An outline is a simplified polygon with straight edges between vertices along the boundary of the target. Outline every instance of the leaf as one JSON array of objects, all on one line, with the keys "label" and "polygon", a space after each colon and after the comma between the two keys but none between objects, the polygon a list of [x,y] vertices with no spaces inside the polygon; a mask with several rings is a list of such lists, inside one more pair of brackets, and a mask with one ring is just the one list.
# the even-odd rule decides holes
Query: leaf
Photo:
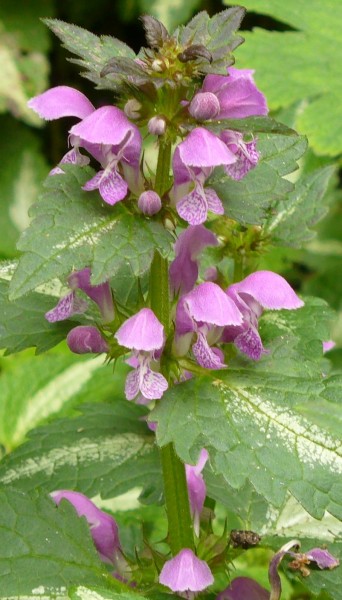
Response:
[{"label": "leaf", "polygon": [[170,0],[166,3],[165,0],[140,0],[141,13],[145,12],[149,15],[152,15],[159,19],[168,30],[171,31],[177,26],[190,18],[194,11],[200,5],[200,0],[190,0],[185,3],[178,0]]},{"label": "leaf", "polygon": [[36,347],[36,353],[44,352],[53,347],[65,339],[69,330],[77,324],[73,321],[69,321],[54,323],[50,323],[46,320],[44,314],[54,306],[57,302],[56,297],[48,294],[33,292],[27,294],[24,298],[20,298],[12,302],[8,300],[9,281],[4,278],[4,266],[0,272],[0,348],[6,348],[6,355],[17,352],[32,347]]},{"label": "leaf", "polygon": [[210,65],[207,61],[198,61],[202,73],[220,73],[227,74],[227,67],[235,62],[232,55],[232,51],[243,42],[243,38],[236,34],[236,31],[240,25],[246,10],[238,5],[220,12],[210,18],[208,14],[204,11],[199,13],[185,26],[181,26],[173,33],[181,47],[185,48],[192,45],[198,45],[205,46],[212,56],[212,61]]},{"label": "leaf", "polygon": [[296,162],[303,154],[306,148],[306,141],[303,137],[273,134],[259,134],[258,149],[261,156],[257,167],[249,172],[241,181],[234,181],[224,173],[222,168],[216,169],[207,184],[215,189],[223,203],[226,215],[243,224],[262,224],[276,201],[282,200],[293,188],[293,184],[283,177],[298,168]]},{"label": "leaf", "polygon": [[70,414],[73,408],[82,402],[91,401],[101,402],[111,400],[123,395],[123,383],[120,379],[120,367],[116,364],[115,377],[111,368],[104,365],[104,356],[86,358],[70,354],[66,356],[51,355],[32,358],[21,361],[14,361],[12,368],[2,374],[0,378],[0,443],[10,450],[22,442],[27,432],[52,415],[61,414]]},{"label": "leaf", "polygon": [[30,226],[23,234],[18,245],[19,249],[25,252],[20,261],[11,283],[10,298],[14,299],[55,278],[64,276],[74,270],[81,269],[88,265],[92,268],[92,283],[96,285],[115,275],[124,265],[134,277],[142,275],[149,267],[156,247],[164,255],[171,251],[172,237],[161,224],[138,215],[129,214],[124,206],[115,206],[114,209],[104,205],[97,192],[85,192],[80,188],[92,175],[92,169],[67,166],[65,174],[50,176],[46,182],[46,190],[41,199],[32,209],[33,220]]},{"label": "leaf", "polygon": [[51,590],[52,596],[59,590],[65,593],[68,587],[81,581],[86,585],[111,585],[110,577],[99,559],[91,538],[88,526],[84,519],[78,518],[72,506],[66,502],[57,509],[51,500],[41,496],[34,490],[31,494],[12,489],[1,489],[0,494],[0,528],[2,541],[0,552],[1,593],[3,598],[35,593],[39,596],[42,591],[49,597]]},{"label": "leaf", "polygon": [[2,191],[1,198],[2,207],[0,217],[0,254],[6,257],[14,257],[17,253],[15,245],[20,233],[28,226],[30,220],[27,214],[29,207],[36,199],[41,180],[47,175],[48,167],[41,152],[38,137],[26,127],[8,116],[0,116],[0,128],[2,133],[1,158],[0,186]]},{"label": "leaf", "polygon": [[146,599],[146,595],[142,596],[132,591],[130,592],[122,592],[118,593],[113,591],[102,588],[96,587],[91,586],[91,588],[87,586],[81,585],[73,589],[70,595],[70,600],[142,600]]},{"label": "leaf", "polygon": [[146,414],[145,410],[124,400],[114,402],[113,406],[101,404],[84,406],[84,415],[73,419],[68,418],[56,420],[29,433],[29,440],[6,457],[0,464],[0,481],[5,485],[11,484],[27,492],[39,486],[48,491],[59,489],[73,489],[92,497],[99,493],[104,499],[122,494],[135,487],[145,488],[145,498],[157,500],[160,496],[161,478],[159,459],[154,443],[154,437],[149,431],[146,424],[140,420]]},{"label": "leaf", "polygon": [[223,129],[238,131],[245,133],[271,133],[283,135],[297,135],[295,131],[289,127],[267,116],[254,116],[241,119],[222,119],[213,121],[209,121],[205,123],[206,128],[220,135]]},{"label": "leaf", "polygon": [[[82,28],[75,25],[69,24],[57,19],[43,19],[48,26],[62,42],[64,47],[72,53],[80,57],[80,59],[71,59],[71,61],[81,66],[85,71],[82,75],[96,84],[98,88],[108,89],[108,82],[105,77],[101,77],[101,71],[111,58],[121,57],[131,59],[135,59],[135,54],[133,50],[123,42],[111,36],[98,36]],[[110,88],[114,85],[111,83]]]},{"label": "leaf", "polygon": [[328,0],[323,3],[319,0],[291,0],[285,3],[281,0],[246,0],[245,5],[251,11],[267,15],[292,27],[296,31],[266,31],[257,27],[251,32],[244,32],[246,42],[239,54],[239,67],[255,68],[257,82],[268,98],[269,105],[272,110],[288,106],[299,101],[301,106],[297,112],[295,125],[298,130],[308,136],[311,144],[316,153],[332,156],[342,153],[342,132],[339,103],[342,92],[342,84],[339,66],[342,60],[341,45],[335,43],[340,35],[340,23],[342,19],[342,6],[340,0]]},{"label": "leaf", "polygon": [[335,166],[327,166],[314,171],[302,176],[296,183],[295,188],[288,196],[287,200],[278,202],[274,207],[272,212],[274,213],[267,221],[264,233],[272,235],[272,242],[278,245],[300,247],[315,236],[315,232],[310,229],[326,214],[328,208],[322,201],[326,193],[327,188],[330,181],[335,172]]}]

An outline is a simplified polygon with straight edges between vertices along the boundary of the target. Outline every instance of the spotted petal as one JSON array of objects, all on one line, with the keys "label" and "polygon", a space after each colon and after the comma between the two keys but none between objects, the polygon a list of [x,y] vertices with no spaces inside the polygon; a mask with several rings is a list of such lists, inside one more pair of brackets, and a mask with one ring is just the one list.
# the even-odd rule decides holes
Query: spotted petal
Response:
[{"label": "spotted petal", "polygon": [[125,384],[125,395],[127,400],[132,400],[138,395],[139,391],[139,372],[138,368],[130,372],[127,376]]},{"label": "spotted petal", "polygon": [[143,366],[145,367],[140,367],[140,390],[144,398],[151,400],[160,399],[168,388],[168,384],[166,380],[162,374],[153,371],[147,366]]},{"label": "spotted petal", "polygon": [[258,332],[254,327],[250,326],[249,328],[245,330],[241,333],[235,338],[234,343],[239,350],[254,360],[258,360],[261,358],[262,354],[267,352],[263,346],[260,336]]},{"label": "spotted petal", "polygon": [[45,318],[50,322],[62,321],[69,318],[75,314],[79,314],[85,312],[88,306],[87,302],[80,298],[78,298],[74,292],[70,292],[60,300],[56,306],[45,314]]},{"label": "spotted petal", "polygon": [[197,340],[195,344],[193,344],[192,349],[194,355],[198,364],[204,368],[209,369],[219,369],[227,367],[220,359],[217,355],[209,345],[205,336],[202,332],[198,332]]},{"label": "spotted petal", "polygon": [[203,190],[200,186],[196,186],[192,192],[184,197],[177,203],[176,208],[179,215],[186,221],[191,225],[198,225],[206,221],[208,208],[207,201]]}]

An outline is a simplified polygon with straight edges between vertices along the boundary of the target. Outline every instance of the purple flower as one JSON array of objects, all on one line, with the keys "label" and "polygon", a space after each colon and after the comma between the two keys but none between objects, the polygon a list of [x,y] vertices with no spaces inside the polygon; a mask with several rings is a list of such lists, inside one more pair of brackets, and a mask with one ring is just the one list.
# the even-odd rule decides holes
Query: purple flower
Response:
[{"label": "purple flower", "polygon": [[324,341],[322,342],[323,346],[323,351],[324,355],[327,351],[328,352],[336,346],[336,344],[334,341],[330,340],[328,341]]},{"label": "purple flower", "polygon": [[208,92],[214,95],[217,99],[219,103],[219,112],[212,118],[221,119],[240,119],[256,115],[267,115],[268,109],[265,97],[256,87],[253,77],[254,70],[237,69],[233,67],[228,67],[228,75],[207,75],[204,80],[202,88],[199,93],[195,96],[190,106],[190,114],[192,104],[197,95]]},{"label": "purple flower", "polygon": [[120,551],[120,544],[117,524],[113,517],[99,509],[91,500],[81,493],[67,490],[58,490],[50,494],[54,501],[58,505],[64,499],[70,502],[75,508],[77,513],[80,517],[84,516],[88,522],[93,540],[101,559],[105,562],[109,563],[116,564],[117,558]]},{"label": "purple flower", "polygon": [[178,239],[175,244],[175,258],[171,264],[169,269],[171,291],[175,294],[179,293],[181,295],[190,291],[193,287],[198,277],[198,263],[197,259],[201,251],[208,246],[216,246],[218,243],[216,236],[202,225],[190,226],[179,235]]},{"label": "purple flower", "polygon": [[164,343],[164,328],[152,311],[148,308],[143,308],[135,315],[126,320],[116,332],[115,337],[120,345],[133,350],[133,364],[137,366],[133,371],[128,374],[125,387],[125,392],[127,400],[132,400],[138,396],[139,391],[147,402],[157,399],[160,399],[168,387],[168,383],[162,374],[151,370],[151,362],[156,361],[160,354]]},{"label": "purple flower", "polygon": [[68,284],[72,291],[62,298],[55,307],[45,314],[46,319],[50,322],[54,322],[64,320],[70,318],[75,314],[84,313],[88,306],[87,302],[82,299],[77,297],[76,290],[80,289],[88,295],[98,306],[101,312],[104,323],[111,322],[114,318],[114,305],[111,290],[108,281],[94,287],[90,282],[91,271],[88,267],[82,270],[73,272],[68,279]]},{"label": "purple flower", "polygon": [[241,326],[243,321],[242,314],[234,301],[217,285],[211,282],[204,282],[179,300],[176,311],[176,320],[175,351],[180,355],[186,354],[192,342],[193,335],[196,334],[197,340],[192,346],[193,353],[199,365],[208,369],[219,369],[225,367],[221,351],[209,346],[219,340],[226,325]]},{"label": "purple flower", "polygon": [[203,509],[206,496],[206,486],[203,477],[202,472],[209,457],[207,450],[203,448],[200,453],[198,461],[194,466],[186,464],[185,466],[186,472],[186,476],[189,498],[191,511],[194,521],[194,529],[197,536],[199,535],[200,523],[200,515]]},{"label": "purple flower", "polygon": [[317,548],[313,548],[305,553],[306,557],[311,561],[315,562],[320,569],[332,569],[339,566],[340,562],[325,549]]},{"label": "purple flower", "polygon": [[72,290],[80,289],[98,305],[104,322],[106,323],[111,321],[115,318],[113,299],[111,289],[108,281],[98,285],[92,285],[90,282],[91,272],[90,268],[87,267],[79,271],[76,271],[71,274],[68,279],[68,284]]},{"label": "purple flower", "polygon": [[250,578],[246,577],[239,577],[234,579],[226,589],[216,596],[216,600],[270,600],[270,593],[266,589],[262,587],[254,580]]},{"label": "purple flower", "polygon": [[159,582],[168,587],[174,592],[199,592],[211,585],[214,581],[213,576],[206,562],[197,558],[191,549],[184,548],[175,557],[165,562],[159,577]]},{"label": "purple flower", "polygon": [[243,323],[237,326],[229,326],[224,329],[222,341],[227,342],[233,342],[239,350],[254,360],[259,360],[266,351],[263,346],[258,330],[258,320],[264,309],[276,310],[285,309],[291,310],[300,308],[304,305],[303,301],[298,297],[284,278],[277,274],[270,271],[258,271],[248,276],[240,282],[232,285],[227,289],[227,294],[234,302],[243,316]]},{"label": "purple flower", "polygon": [[240,180],[252,169],[257,165],[259,158],[259,153],[256,149],[256,139],[246,142],[244,141],[242,133],[229,130],[226,130],[221,133],[220,137],[226,144],[228,148],[236,157],[236,162],[230,165],[226,165],[224,169],[229,176],[235,180]]},{"label": "purple flower", "polygon": [[77,326],[68,333],[66,341],[69,348],[73,353],[81,354],[90,353],[103,353],[109,351],[109,346],[99,331],[95,326]]},{"label": "purple flower", "polygon": [[212,133],[203,128],[194,128],[182,143],[176,147],[173,158],[174,185],[172,191],[172,197],[175,203],[178,214],[191,225],[197,225],[203,223],[207,218],[208,210],[216,214],[224,214],[223,206],[215,191],[210,188],[204,188],[205,182],[212,172],[214,167],[230,165],[236,162],[236,156],[230,151],[225,143]]},{"label": "purple flower", "polygon": [[[69,140],[73,147],[62,159],[60,163],[67,163],[86,164],[90,160],[80,154],[79,147],[84,147],[101,164],[102,168],[83,188],[87,191],[98,189],[104,201],[111,205],[115,204],[125,197],[129,189],[136,192],[139,186],[140,178],[139,166],[142,141],[138,128],[129,121],[124,112],[113,106],[104,106],[96,110],[90,102],[82,93],[67,86],[58,86],[47,91],[29,101],[28,105],[46,120],[56,119],[67,116],[73,116],[82,120],[71,128]],[[60,168],[55,168],[50,174],[61,172]],[[119,171],[119,164],[123,172],[124,179]]]},{"label": "purple flower", "polygon": [[[110,205],[114,205],[125,197],[129,189],[135,191],[139,188],[140,175],[139,168],[142,139],[138,128],[128,120],[124,112],[113,106],[104,106],[96,110],[70,129],[70,133],[80,139],[80,145],[88,144],[101,147],[101,154],[98,158],[102,168],[95,176],[84,185],[82,189],[89,191],[98,189],[104,201]],[[119,164],[121,165],[125,179],[121,175],[119,171]]]}]

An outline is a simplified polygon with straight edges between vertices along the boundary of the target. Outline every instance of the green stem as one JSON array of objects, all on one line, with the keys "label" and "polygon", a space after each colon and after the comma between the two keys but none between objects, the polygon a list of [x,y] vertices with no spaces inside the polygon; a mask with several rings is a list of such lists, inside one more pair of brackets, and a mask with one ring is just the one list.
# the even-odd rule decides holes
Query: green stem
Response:
[{"label": "green stem", "polygon": [[159,149],[157,167],[156,171],[155,186],[155,191],[162,197],[169,187],[170,173],[171,149],[171,143],[162,137],[161,138],[159,144]]},{"label": "green stem", "polygon": [[194,552],[194,544],[193,531],[185,472],[185,467],[174,451],[173,444],[170,443],[161,449],[161,457],[164,481],[164,489],[166,508],[168,520],[168,537],[171,550],[174,556],[183,548],[191,548]]},{"label": "green stem", "polygon": [[[194,550],[193,530],[184,463],[178,458],[171,443],[160,449],[164,483],[164,492],[168,524],[168,537],[171,550],[173,555],[177,554],[184,547]],[[169,297],[168,260],[162,257],[156,249],[152,262],[150,273],[150,286],[149,291],[151,308],[165,328],[165,333],[167,338],[170,328],[170,306]],[[155,189],[161,196],[168,189],[171,154],[171,144],[161,140],[159,150],[155,185]]]}]

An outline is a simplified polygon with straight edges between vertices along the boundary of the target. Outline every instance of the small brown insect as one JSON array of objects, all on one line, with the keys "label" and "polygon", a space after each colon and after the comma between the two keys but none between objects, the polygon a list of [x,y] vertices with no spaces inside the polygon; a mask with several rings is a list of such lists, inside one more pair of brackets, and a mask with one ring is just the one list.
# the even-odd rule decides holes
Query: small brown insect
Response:
[{"label": "small brown insect", "polygon": [[251,547],[256,546],[260,542],[261,538],[258,534],[252,531],[246,530],[237,530],[235,529],[230,532],[230,541],[234,548],[239,548],[247,549]]}]

